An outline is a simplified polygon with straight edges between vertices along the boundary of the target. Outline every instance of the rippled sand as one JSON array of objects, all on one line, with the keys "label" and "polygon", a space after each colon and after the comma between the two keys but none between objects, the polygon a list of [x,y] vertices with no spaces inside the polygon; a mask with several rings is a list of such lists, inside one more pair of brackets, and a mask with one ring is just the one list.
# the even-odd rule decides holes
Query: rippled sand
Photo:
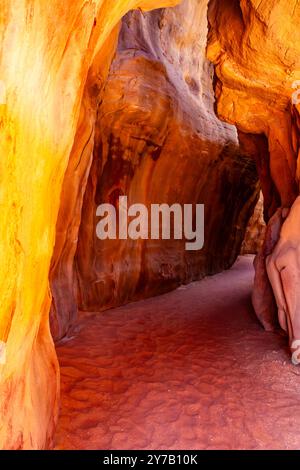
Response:
[{"label": "rippled sand", "polygon": [[251,307],[250,296],[253,274],[251,257],[244,257],[229,271],[179,289],[166,295],[87,317],[81,323],[81,330],[77,337],[57,348],[61,366],[62,392],[62,406],[57,437],[57,449],[272,449],[296,449],[300,447],[300,369],[290,364],[285,338],[281,334],[266,333],[257,322]]}]

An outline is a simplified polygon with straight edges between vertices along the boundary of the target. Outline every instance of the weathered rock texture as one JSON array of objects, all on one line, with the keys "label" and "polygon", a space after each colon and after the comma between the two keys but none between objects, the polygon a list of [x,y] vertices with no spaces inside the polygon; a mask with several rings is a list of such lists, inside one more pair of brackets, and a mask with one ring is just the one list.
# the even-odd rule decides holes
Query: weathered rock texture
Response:
[{"label": "weathered rock texture", "polygon": [[[93,92],[83,92],[94,70],[98,73],[98,62],[104,71],[116,38],[115,29],[121,17],[130,9],[136,7],[148,8],[172,5],[177,1],[159,0],[117,0],[113,2],[106,0],[85,1],[81,0],[47,2],[40,0],[0,0],[0,68],[1,90],[0,121],[1,182],[0,229],[1,248],[0,253],[0,287],[1,299],[0,322],[0,340],[6,344],[6,362],[0,366],[0,448],[43,448],[51,445],[58,406],[58,366],[49,327],[48,315],[51,301],[48,282],[49,269],[55,241],[56,223],[60,202],[62,184],[78,126],[82,123],[83,115],[91,104]],[[78,146],[86,147],[86,136],[83,128],[81,139],[77,131]],[[83,177],[74,175],[79,185]],[[79,154],[84,153],[77,148]]]},{"label": "weathered rock texture", "polygon": [[[299,289],[299,275],[296,255],[298,248],[298,204],[288,213],[298,194],[300,108],[291,103],[292,83],[300,77],[299,31],[300,5],[284,0],[245,1],[211,0],[209,11],[210,32],[208,56],[216,64],[216,91],[219,116],[238,127],[240,145],[234,128],[219,121],[214,114],[213,69],[205,57],[207,29],[207,0],[185,0],[177,9],[145,14],[140,12],[128,15],[123,23],[117,54],[107,77],[117,42],[119,20],[132,8],[148,9],[173,5],[177,0],[72,0],[45,2],[41,0],[0,0],[0,137],[1,163],[0,339],[6,347],[6,361],[0,360],[0,448],[41,448],[51,446],[58,408],[58,366],[49,327],[50,287],[53,294],[52,313],[53,336],[63,337],[75,323],[78,306],[86,310],[101,309],[157,293],[230,266],[240,250],[245,228],[257,199],[258,189],[254,160],[261,180],[272,250],[281,238],[272,255],[267,237],[262,251],[256,293],[269,290],[268,302],[259,296],[262,323],[272,323],[274,319],[266,305],[274,301],[271,285],[275,291],[282,327],[287,319],[294,361],[298,361],[298,337],[297,298],[292,293]],[[181,242],[122,241],[101,243],[95,238],[96,206],[102,202],[115,202],[121,194],[127,194],[130,203],[206,203],[206,248],[198,253],[187,253]],[[278,261],[288,252],[291,268],[286,271],[292,280],[282,280],[287,305],[282,306],[277,280]],[[278,214],[279,220],[273,224],[273,214]]]},{"label": "weathered rock texture", "polygon": [[[52,281],[54,297],[53,310],[53,330],[56,337],[64,336],[76,319],[77,304],[81,310],[96,311],[167,291],[179,285],[228,268],[239,253],[246,226],[257,199],[258,189],[255,164],[250,155],[240,149],[235,128],[219,121],[214,114],[213,69],[205,57],[207,36],[207,0],[185,0],[181,5],[173,9],[155,11],[150,13],[132,12],[124,18],[117,53],[101,98],[95,128],[95,145],[91,162],[91,128],[85,133],[88,142],[82,159],[75,145],[69,176],[65,179],[63,204],[68,210],[61,210],[58,226],[68,235],[62,244],[59,237],[60,251],[56,251]],[[96,236],[96,209],[99,204],[109,202],[116,205],[119,195],[128,195],[128,204],[142,203],[149,207],[151,203],[204,203],[206,207],[205,222],[205,249],[199,252],[187,252],[183,241],[118,240],[101,242]],[[74,194],[73,167],[77,167],[81,183],[78,194]],[[91,166],[83,201],[80,230],[78,234],[83,191],[90,166]],[[78,244],[74,268],[73,261],[77,240]],[[72,206],[71,201],[76,201],[76,207]]]},{"label": "weathered rock texture", "polygon": [[299,395],[300,391],[299,377],[292,364],[288,364],[284,336],[277,334],[266,334],[255,321],[249,300],[253,279],[252,256],[240,258],[231,270],[181,288],[165,295],[111,310],[102,315],[92,314],[80,319],[81,327],[79,335],[58,347],[62,378],[62,408],[56,437],[57,449],[162,449],[242,450],[247,449],[298,449],[300,437]]},{"label": "weathered rock texture", "polygon": [[278,318],[276,304],[272,288],[266,269],[266,263],[268,258],[272,253],[279,239],[282,226],[286,216],[286,209],[279,208],[270,219],[266,228],[264,242],[256,257],[254,262],[255,272],[254,287],[252,295],[252,301],[257,317],[267,331],[273,331],[278,325]]},{"label": "weathered rock texture", "polygon": [[256,205],[252,216],[249,222],[244,239],[241,250],[241,255],[252,254],[257,254],[262,247],[265,235],[266,227],[263,215],[264,208],[263,197],[262,193],[260,193],[260,197]]},{"label": "weathered rock texture", "polygon": [[[208,56],[215,64],[217,77],[215,89],[218,102],[218,113],[221,118],[237,126],[242,140],[250,147],[253,140],[261,142],[261,152],[257,154],[257,162],[265,203],[265,214],[267,221],[276,213],[276,217],[269,222],[265,247],[256,262],[257,273],[254,297],[258,315],[262,322],[269,326],[274,299],[269,283],[271,281],[277,304],[281,326],[289,332],[290,344],[300,339],[298,324],[299,311],[297,307],[296,294],[300,289],[300,279],[297,261],[297,251],[299,243],[297,228],[299,211],[297,202],[286,222],[284,220],[299,193],[299,158],[300,154],[299,113],[300,108],[294,93],[295,82],[300,79],[300,3],[283,0],[254,1],[248,0],[211,0],[209,10],[210,33],[209,38]],[[285,268],[283,284],[279,286],[278,269]],[[266,257],[270,256],[268,263],[268,277],[266,271]],[[286,327],[286,322],[291,322],[291,327]],[[283,294],[286,300],[284,306],[282,300]],[[271,242],[272,250],[268,249]]]},{"label": "weathered rock texture", "polygon": [[292,360],[295,365],[300,363],[300,292],[299,288],[300,280],[300,260],[299,256],[300,252],[299,239],[300,203],[300,197],[298,197],[293,205],[282,226],[279,240],[274,250],[267,258],[267,270],[269,279],[273,289],[278,309],[278,317],[281,328],[288,334],[292,353]]}]

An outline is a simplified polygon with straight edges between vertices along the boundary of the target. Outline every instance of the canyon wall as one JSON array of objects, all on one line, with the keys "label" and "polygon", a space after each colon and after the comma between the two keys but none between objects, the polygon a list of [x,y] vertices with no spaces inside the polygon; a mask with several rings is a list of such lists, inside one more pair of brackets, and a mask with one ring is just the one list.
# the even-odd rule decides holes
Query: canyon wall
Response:
[{"label": "canyon wall", "polygon": [[[255,306],[262,323],[271,328],[278,321],[277,304],[281,326],[288,332],[294,363],[298,361],[300,331],[297,311],[300,273],[298,266],[299,162],[300,106],[292,100],[294,82],[300,79],[299,31],[300,5],[284,0],[212,0],[209,4],[209,38],[208,57],[215,65],[215,71],[206,57],[208,0],[186,0],[176,8],[148,13],[137,11],[124,17],[119,38],[119,20],[132,8],[149,9],[176,5],[176,0],[52,1],[51,5],[41,0],[0,0],[0,134],[1,163],[0,338],[0,448],[51,448],[59,403],[59,371],[49,325],[50,304],[52,335],[59,340],[75,327],[78,309],[96,311],[162,292],[229,267],[239,253],[247,224],[257,201],[259,189],[255,164],[259,175],[264,196],[264,215],[269,223],[265,240],[256,262]],[[100,242],[96,237],[96,207],[103,202],[117,203],[119,195],[128,195],[128,203],[205,203],[205,248],[198,252],[187,252],[181,240],[121,240]],[[218,115],[226,124],[215,117],[215,91]]]},{"label": "canyon wall", "polygon": [[266,225],[264,219],[264,202],[262,193],[261,191],[259,199],[256,205],[252,216],[249,222],[245,235],[241,250],[241,255],[256,254],[261,250],[264,241],[266,229]]},{"label": "canyon wall", "polygon": [[[300,339],[298,301],[300,286],[300,272],[298,265],[299,236],[296,229],[299,204],[297,197],[299,193],[299,157],[300,153],[299,112],[299,94],[296,89],[300,76],[300,7],[299,3],[285,0],[266,0],[262,1],[250,0],[211,0],[209,7],[209,21],[210,25],[208,57],[215,65],[216,78],[215,85],[218,115],[223,119],[237,126],[241,142],[248,148],[260,141],[260,152],[256,152],[257,165],[264,197],[264,211],[266,219],[269,223],[264,244],[256,260],[256,276],[254,292],[254,304],[259,318],[268,329],[278,324],[278,316],[282,327],[288,332],[294,363],[298,360]],[[296,356],[294,346],[298,340]]]},{"label": "canyon wall", "polygon": [[[86,132],[87,142],[85,153],[80,161],[75,147],[70,177],[65,179],[63,204],[67,209],[60,212],[59,225],[68,235],[61,251],[56,253],[52,281],[54,300],[52,312],[53,333],[56,338],[63,337],[76,322],[77,308],[87,311],[98,311],[134,300],[165,292],[179,285],[228,268],[239,253],[245,230],[258,196],[257,173],[252,155],[240,148],[235,128],[219,121],[214,114],[213,68],[206,58],[207,26],[207,0],[185,0],[182,4],[172,9],[143,13],[139,11],[130,12],[123,20],[117,52],[101,97],[96,119],[93,156],[92,162],[90,130]],[[205,204],[205,248],[196,252],[185,251],[185,240],[99,240],[96,235],[96,209],[100,203],[112,203],[117,207],[118,198],[123,195],[128,196],[128,204],[143,203],[150,209],[150,205],[156,203]],[[80,189],[80,204],[77,196],[77,208],[74,213],[68,198],[74,195],[72,175],[76,163],[81,180]],[[72,264],[76,248],[75,264]]]},{"label": "canyon wall", "polygon": [[1,301],[0,322],[1,357],[0,368],[0,449],[37,448],[51,447],[58,408],[59,376],[57,360],[49,328],[49,311],[51,300],[48,278],[56,233],[56,222],[61,200],[61,190],[75,136],[84,147],[85,135],[81,139],[76,130],[80,124],[84,127],[83,116],[92,99],[92,92],[85,92],[85,86],[92,73],[93,64],[102,63],[102,70],[108,69],[105,65],[116,42],[115,29],[120,19],[129,9],[137,7],[148,9],[173,5],[177,1],[125,0],[109,1],[103,0],[86,1],[80,0],[46,2],[42,0],[0,0],[0,77],[1,83],[0,126],[1,174],[0,283]]}]

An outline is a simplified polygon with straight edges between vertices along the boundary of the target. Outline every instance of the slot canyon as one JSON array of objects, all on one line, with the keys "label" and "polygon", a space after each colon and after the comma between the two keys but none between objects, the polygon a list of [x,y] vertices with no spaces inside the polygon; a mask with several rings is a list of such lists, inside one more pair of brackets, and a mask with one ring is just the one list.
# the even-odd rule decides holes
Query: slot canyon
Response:
[{"label": "slot canyon", "polygon": [[[41,0],[0,0],[0,147],[1,151],[0,222],[0,450],[132,449],[299,449],[300,445],[300,311],[300,2],[293,0]],[[187,251],[186,236],[99,239],[97,207],[109,204],[120,215],[120,198],[127,196],[128,205],[140,204],[150,211],[154,204],[171,207],[204,205],[204,248]]]}]

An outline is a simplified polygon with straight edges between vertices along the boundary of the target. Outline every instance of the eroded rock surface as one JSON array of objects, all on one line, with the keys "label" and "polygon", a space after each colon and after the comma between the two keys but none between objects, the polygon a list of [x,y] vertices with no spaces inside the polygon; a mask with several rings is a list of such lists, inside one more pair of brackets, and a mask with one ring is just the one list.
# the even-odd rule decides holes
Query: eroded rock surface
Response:
[{"label": "eroded rock surface", "polygon": [[262,246],[256,256],[254,261],[255,271],[254,288],[252,294],[252,301],[257,317],[267,331],[272,331],[279,326],[276,302],[268,274],[266,268],[267,259],[273,252],[279,240],[282,227],[287,214],[286,209],[279,208],[270,219],[266,228],[264,241]]},{"label": "eroded rock surface", "polygon": [[[299,194],[299,161],[300,149],[299,116],[299,100],[295,99],[300,95],[295,92],[300,75],[300,34],[298,26],[300,19],[300,6],[298,2],[289,2],[285,0],[267,1],[227,1],[211,0],[209,10],[210,33],[209,38],[208,57],[214,62],[217,80],[215,89],[218,103],[218,113],[220,117],[237,126],[243,139],[248,142],[254,139],[265,143],[265,151],[256,159],[265,202],[265,216],[267,221],[275,214],[281,218],[282,234],[276,230],[275,240],[271,235],[273,255],[269,250],[268,275],[266,269],[266,258],[262,251],[256,261],[257,272],[254,295],[257,317],[266,319],[265,315],[273,316],[274,293],[277,303],[279,320],[282,327],[289,332],[290,340],[297,339],[291,331],[299,320],[300,311],[296,306],[296,293],[300,288],[300,278],[297,265],[297,242],[294,231],[290,227],[297,227],[298,207],[297,202],[286,222],[282,224],[283,220]],[[282,275],[286,278],[280,286],[277,267],[283,258],[285,267],[289,258],[290,267],[283,270]],[[271,220],[271,226],[266,235],[266,245],[274,221]],[[288,321],[293,323],[293,328],[288,328]],[[270,318],[266,322],[266,326],[270,328]],[[269,279],[274,292],[270,290]],[[285,249],[290,253],[285,257]]]},{"label": "eroded rock surface", "polygon": [[[173,9],[155,11],[150,13],[132,12],[124,18],[117,52],[102,94],[95,127],[95,147],[83,203],[80,231],[78,235],[79,212],[67,224],[71,239],[66,239],[59,256],[58,269],[53,272],[54,296],[53,320],[59,338],[65,334],[76,317],[77,299],[82,310],[96,311],[170,290],[182,283],[186,283],[229,267],[238,255],[246,226],[255,204],[258,192],[257,177],[254,162],[248,153],[241,150],[235,129],[217,119],[214,112],[213,70],[206,58],[207,24],[207,0],[187,0]],[[205,248],[200,252],[186,252],[184,241],[119,240],[113,241],[99,241],[96,236],[96,209],[99,204],[109,202],[116,205],[120,195],[128,195],[128,204],[143,203],[149,208],[151,203],[202,203],[206,205],[205,224]],[[76,276],[71,267],[78,236],[78,245],[75,260]],[[85,164],[82,159],[80,172],[88,171],[89,159]],[[63,212],[60,224],[66,230],[66,219]],[[75,276],[79,284],[78,292],[74,281]],[[86,182],[82,179],[80,195]],[[69,181],[65,179],[65,187],[69,187]],[[73,194],[68,188],[64,194]]]},{"label": "eroded rock surface", "polygon": [[[255,160],[264,196],[266,221],[279,211],[283,219],[299,194],[299,105],[292,102],[293,83],[300,78],[300,5],[283,0],[253,1],[211,0],[209,11],[210,34],[208,56],[215,64],[218,79],[215,84],[219,116],[239,128],[239,141],[234,127],[220,122],[214,112],[213,69],[205,57],[207,37],[207,0],[186,0],[174,10],[129,14],[123,22],[117,53],[110,69],[110,64],[117,45],[120,19],[132,8],[150,9],[175,5],[173,0],[73,0],[45,2],[38,0],[1,0],[0,11],[0,153],[6,157],[1,160],[0,292],[1,296],[0,325],[0,448],[44,448],[52,445],[58,409],[59,387],[58,365],[49,326],[49,311],[52,300],[52,331],[56,338],[62,338],[75,323],[78,307],[87,310],[99,310],[164,291],[230,266],[239,252],[246,225],[257,200],[258,189]],[[115,202],[121,194],[127,194],[130,203],[204,203],[206,207],[206,246],[200,253],[187,253],[181,242],[122,241],[101,243],[95,238],[96,206],[102,202]],[[298,341],[298,300],[294,293],[299,290],[298,241],[296,234],[298,211],[297,201],[278,235],[279,243],[270,258],[269,279],[265,267],[266,250],[261,259],[262,286],[270,279],[276,295],[281,325]],[[285,304],[278,297],[279,289],[273,275],[281,259],[291,267],[281,274]],[[298,346],[293,357],[298,361]]]},{"label": "eroded rock surface", "polygon": [[61,190],[64,176],[75,137],[82,103],[87,106],[87,101],[82,99],[88,75],[93,63],[102,54],[104,65],[111,52],[111,43],[115,38],[114,30],[122,16],[130,9],[135,7],[150,8],[174,5],[176,1],[158,0],[117,0],[113,2],[105,0],[85,1],[81,0],[44,2],[40,0],[0,0],[0,78],[1,82],[0,127],[1,178],[0,233],[1,244],[0,257],[0,285],[1,299],[0,322],[0,339],[6,346],[6,362],[0,365],[0,448],[41,448],[51,446],[58,408],[58,366],[49,327],[49,312],[51,301],[48,279],[56,232],[56,222],[61,199]]},{"label": "eroded rock surface", "polygon": [[299,394],[300,390],[299,377],[289,359],[284,335],[264,332],[253,315],[250,298],[253,277],[252,256],[239,259],[232,269],[164,295],[108,311],[104,315],[94,314],[80,319],[81,331],[77,337],[58,347],[62,373],[62,412],[59,424],[56,444],[58,449],[218,449],[239,450],[250,449],[298,449],[300,436]]},{"label": "eroded rock surface", "polygon": [[274,293],[278,310],[278,317],[281,328],[288,334],[290,347],[292,352],[292,360],[294,364],[300,364],[300,303],[299,294],[300,272],[300,265],[299,256],[300,252],[299,233],[300,209],[300,197],[298,197],[289,212],[282,226],[279,240],[275,248],[267,258],[267,271]]},{"label": "eroded rock surface", "polygon": [[209,5],[209,16],[210,28],[208,56],[215,65],[216,77],[216,90],[218,114],[223,119],[236,125],[240,131],[248,135],[260,136],[267,141],[266,151],[261,163],[260,177],[262,181],[265,203],[265,212],[270,218],[279,206],[290,207],[298,194],[297,160],[299,151],[298,107],[292,104],[293,84],[300,76],[299,44],[300,34],[298,26],[300,17],[300,7],[297,2],[292,8],[286,0],[260,2],[244,0],[226,1],[212,0]]},{"label": "eroded rock surface", "polygon": [[244,239],[241,250],[241,255],[253,254],[257,254],[262,247],[265,235],[266,227],[263,214],[264,210],[263,196],[260,192],[260,197],[256,205],[252,216],[249,222]]}]

